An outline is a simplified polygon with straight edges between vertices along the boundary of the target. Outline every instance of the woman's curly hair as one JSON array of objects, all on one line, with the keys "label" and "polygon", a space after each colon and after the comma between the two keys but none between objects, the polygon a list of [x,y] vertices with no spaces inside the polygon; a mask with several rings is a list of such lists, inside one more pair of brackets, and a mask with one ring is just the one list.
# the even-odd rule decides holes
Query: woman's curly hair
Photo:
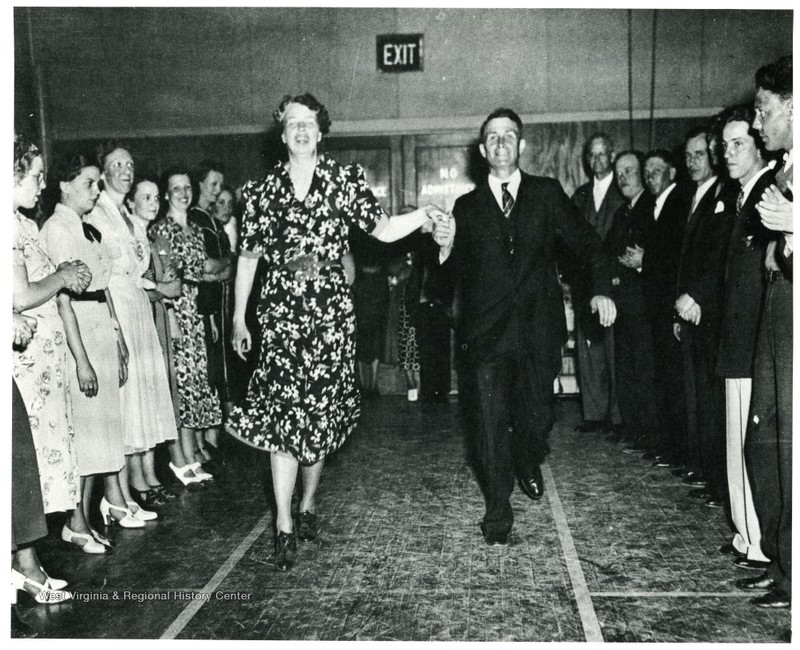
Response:
[{"label": "woman's curly hair", "polygon": [[288,95],[284,96],[278,108],[273,114],[274,120],[284,128],[285,128],[284,118],[287,105],[291,103],[297,103],[305,106],[315,112],[319,129],[322,135],[326,135],[330,131],[331,121],[329,114],[325,106],[309,93],[294,96]]}]

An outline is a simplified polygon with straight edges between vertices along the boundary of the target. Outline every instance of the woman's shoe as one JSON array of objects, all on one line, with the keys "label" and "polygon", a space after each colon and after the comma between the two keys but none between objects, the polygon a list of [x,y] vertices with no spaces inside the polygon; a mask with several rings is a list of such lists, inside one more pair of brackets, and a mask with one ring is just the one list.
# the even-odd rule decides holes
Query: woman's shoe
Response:
[{"label": "woman's shoe", "polygon": [[[202,483],[204,479],[199,478],[196,474],[192,476],[187,476],[187,473],[194,471],[192,465],[186,465],[182,467],[178,467],[170,462],[169,467],[178,479],[184,486],[188,486],[191,484],[197,484]],[[198,467],[199,463],[197,463]]]},{"label": "woman's shoe", "polygon": [[53,578],[49,576],[40,565],[40,571],[44,574],[46,578],[45,585],[51,589],[57,590],[61,590],[68,586],[68,581],[61,579]]},{"label": "woman's shoe", "polygon": [[193,463],[188,466],[194,473],[197,478],[201,481],[211,481],[215,479],[213,475],[205,471],[199,461]]},{"label": "woman's shoe", "polygon": [[[107,552],[106,547],[88,534],[74,532],[65,524],[62,529],[61,536],[62,540],[68,543],[78,546],[84,553],[93,554],[103,554]],[[75,540],[81,540],[85,543],[82,544]]]},{"label": "woman's shoe", "polygon": [[106,547],[110,548],[115,546],[115,542],[111,539],[102,535],[94,529],[90,527],[90,532],[93,538],[98,542]]},{"label": "woman's shoe", "polygon": [[288,533],[281,531],[277,531],[275,555],[275,564],[277,569],[281,571],[285,571],[292,567],[295,563],[297,547],[295,533]]},{"label": "woman's shoe", "polygon": [[300,541],[313,541],[317,539],[317,519],[315,514],[308,511],[302,511],[297,517],[297,536]]},{"label": "woman's shoe", "polygon": [[142,521],[151,521],[158,518],[158,514],[155,512],[146,510],[134,502],[130,502],[126,501],[126,504],[132,513],[133,517]]},{"label": "woman's shoe", "polygon": [[[15,592],[20,591],[24,591],[30,595],[37,603],[44,604],[55,604],[63,602],[72,598],[72,593],[49,588],[28,578],[12,568],[11,573],[11,585]],[[26,584],[38,590],[36,594],[32,594],[25,589]]]},{"label": "woman's shoe", "polygon": [[138,502],[142,507],[149,508],[161,506],[166,503],[166,499],[160,496],[157,491],[151,488],[144,490],[138,490],[134,488],[131,488],[132,492],[136,495]]},{"label": "woman's shoe", "polygon": [[150,489],[161,499],[166,502],[175,500],[179,498],[178,494],[170,489],[162,485],[152,486],[151,484]]},{"label": "woman's shoe", "polygon": [[[124,528],[140,528],[145,526],[144,521],[135,517],[130,509],[114,505],[110,503],[103,497],[100,503],[100,511],[106,526],[110,526],[114,523],[117,523]],[[118,520],[113,517],[110,513],[111,509],[124,513],[124,516]]]}]

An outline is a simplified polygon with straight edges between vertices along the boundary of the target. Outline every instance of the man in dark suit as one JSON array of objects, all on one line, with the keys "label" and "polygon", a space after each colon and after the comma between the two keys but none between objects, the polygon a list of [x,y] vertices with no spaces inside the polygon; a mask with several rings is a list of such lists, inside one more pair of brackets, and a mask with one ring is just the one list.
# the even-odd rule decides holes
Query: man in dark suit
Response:
[{"label": "man in dark suit", "polygon": [[[586,275],[578,269],[570,279],[575,300],[576,336],[576,347],[578,363],[578,376],[584,420],[577,430],[588,432],[599,430],[606,424],[612,429],[620,425],[621,418],[616,395],[614,359],[614,328],[601,328],[588,308],[592,287],[586,283]],[[572,198],[580,213],[604,241],[610,229],[617,210],[625,201],[615,182],[613,169],[614,149],[611,139],[605,133],[596,133],[589,138],[584,149],[584,161],[592,176],[592,180],[578,188]]]},{"label": "man in dark suit", "polygon": [[618,392],[627,397],[619,403],[623,423],[620,439],[631,444],[622,451],[626,453],[642,453],[656,446],[655,425],[656,420],[653,349],[651,332],[646,310],[643,279],[640,272],[620,263],[628,247],[643,246],[649,235],[654,203],[652,195],[645,191],[642,179],[644,155],[636,151],[624,151],[618,155],[614,163],[616,182],[626,202],[618,208],[604,243],[608,255],[615,260],[612,295],[617,309],[617,318],[614,324],[615,369]]},{"label": "man in dark suit", "polygon": [[717,209],[723,185],[712,166],[706,128],[695,128],[685,136],[684,149],[687,171],[696,188],[687,221],[678,275],[675,332],[684,349],[684,385],[688,426],[686,446],[688,470],[682,479],[685,484],[705,489],[706,507],[723,508],[727,492],[724,382],[715,373],[720,331],[725,259],[732,223],[732,214]]},{"label": "man in dark suit", "polygon": [[686,218],[693,195],[675,184],[676,166],[671,153],[665,150],[658,149],[648,153],[645,159],[645,184],[655,201],[652,213],[648,239],[643,246],[629,247],[621,262],[631,268],[640,268],[645,285],[645,299],[653,339],[658,421],[656,450],[643,458],[653,460],[655,466],[671,468],[681,466],[685,452],[686,427],[681,350],[679,342],[675,339],[672,327],[677,276]]},{"label": "man in dark suit", "polygon": [[566,326],[562,294],[555,262],[555,239],[560,236],[575,253],[583,257],[594,278],[594,296],[590,303],[605,328],[612,325],[617,312],[611,297],[610,266],[597,233],[580,217],[556,180],[524,174],[518,168],[519,157],[525,146],[520,118],[514,111],[501,107],[488,116],[480,129],[480,151],[490,167],[488,178],[456,201],[451,219],[435,221],[434,238],[441,248],[440,259],[454,265],[461,299],[457,328],[457,338],[468,383],[475,396],[477,448],[486,500],[486,511],[482,525],[483,536],[490,545],[505,545],[514,520],[510,501],[515,473],[524,492],[535,501],[544,494],[540,465],[546,452],[545,437],[553,423],[552,407],[553,384],[561,366],[561,347],[566,340]]},{"label": "man in dark suit", "polygon": [[734,216],[725,262],[723,313],[716,371],[725,381],[727,458],[727,471],[731,518],[735,531],[731,542],[721,547],[720,551],[734,556],[736,563],[752,570],[768,560],[761,550],[761,531],[753,502],[750,483],[745,467],[745,443],[752,391],[754,362],[759,318],[764,295],[763,262],[770,234],[760,223],[756,209],[761,194],[774,180],[774,175],[767,166],[762,154],[763,146],[756,132],[749,126],[754,112],[747,105],[727,110],[722,116],[720,140],[725,148],[724,160],[735,192],[724,192],[724,210]]},{"label": "man in dark suit", "polygon": [[792,391],[793,315],[792,281],[793,191],[793,99],[792,60],[790,55],[762,68],[756,73],[756,112],[753,127],[757,129],[769,151],[786,151],[785,155],[775,174],[776,186],[765,190],[757,207],[763,225],[774,233],[766,254],[767,285],[760,324],[753,381],[753,395],[747,435],[746,454],[754,501],[762,531],[762,549],[772,562],[767,572],[751,582],[751,586],[769,589],[768,593],[752,600],[753,604],[765,608],[787,608],[791,602],[791,570],[792,552],[791,529],[792,493]]}]

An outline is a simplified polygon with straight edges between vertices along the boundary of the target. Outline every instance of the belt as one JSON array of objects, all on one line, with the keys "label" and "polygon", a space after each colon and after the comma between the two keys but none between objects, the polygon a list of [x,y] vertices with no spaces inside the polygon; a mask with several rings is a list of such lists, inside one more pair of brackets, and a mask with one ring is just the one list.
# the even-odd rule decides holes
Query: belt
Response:
[{"label": "belt", "polygon": [[78,294],[71,292],[67,292],[73,301],[91,301],[100,303],[104,303],[107,301],[105,290],[97,290],[95,291],[88,291]]},{"label": "belt", "polygon": [[341,262],[332,260],[320,260],[311,255],[304,255],[293,258],[285,263],[281,267],[295,274],[295,279],[301,280],[314,278],[318,277],[321,270],[326,268],[341,267]]},{"label": "belt", "polygon": [[765,269],[765,276],[767,283],[771,283],[776,282],[780,280],[788,280],[785,275],[781,270],[775,270]]}]

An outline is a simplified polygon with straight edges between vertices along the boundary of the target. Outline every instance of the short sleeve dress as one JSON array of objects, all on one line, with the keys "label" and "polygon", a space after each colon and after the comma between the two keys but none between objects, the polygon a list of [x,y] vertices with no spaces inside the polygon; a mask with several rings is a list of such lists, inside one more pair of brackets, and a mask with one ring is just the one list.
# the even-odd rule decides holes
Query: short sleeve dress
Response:
[{"label": "short sleeve dress", "polygon": [[157,242],[182,279],[182,295],[172,301],[180,330],[180,337],[174,340],[174,359],[179,401],[179,411],[180,427],[203,429],[221,425],[222,415],[219,398],[209,383],[204,324],[197,305],[198,285],[202,278],[206,257],[203,237],[198,228],[190,223],[186,230],[169,215],[152,224],[148,233],[151,241]]},{"label": "short sleeve dress", "polygon": [[[119,364],[117,346],[117,336],[107,303],[95,300],[73,299],[72,305],[86,352],[97,376],[98,390],[96,396],[88,397],[81,392],[77,379],[77,368],[73,355],[69,354],[70,391],[77,445],[78,468],[81,476],[118,472],[125,464],[120,403]],[[113,266],[109,247],[96,230],[84,224],[77,213],[63,204],[57,204],[54,213],[43,225],[41,236],[54,263],[59,264],[65,261],[80,260],[89,267],[92,274],[91,283],[81,297],[103,292],[108,286]]]},{"label": "short sleeve dress", "polygon": [[[28,414],[37,458],[44,509],[48,513],[73,509],[79,501],[79,477],[69,388],[70,380],[67,358],[69,353],[61,319],[58,312],[55,298],[21,313],[37,319],[37,329],[29,344],[22,350],[13,350],[13,376],[21,394]],[[14,264],[25,266],[29,282],[38,282],[57,270],[43,245],[36,223],[17,212],[15,216],[13,251]]]},{"label": "short sleeve dress", "polygon": [[[367,185],[363,169],[357,165],[343,166],[325,155],[319,157],[309,192],[302,202],[295,198],[292,182],[282,163],[276,166],[262,180],[249,182],[242,191],[245,207],[241,227],[240,255],[265,258],[266,266],[258,312],[263,337],[259,363],[250,381],[246,401],[233,409],[226,429],[247,444],[270,451],[288,454],[305,464],[312,464],[339,448],[355,427],[360,407],[354,372],[355,326],[352,297],[340,260],[348,250],[348,233],[353,226],[370,233],[385,213]],[[317,260],[316,271],[307,276],[287,268],[287,262],[300,257]]]}]

